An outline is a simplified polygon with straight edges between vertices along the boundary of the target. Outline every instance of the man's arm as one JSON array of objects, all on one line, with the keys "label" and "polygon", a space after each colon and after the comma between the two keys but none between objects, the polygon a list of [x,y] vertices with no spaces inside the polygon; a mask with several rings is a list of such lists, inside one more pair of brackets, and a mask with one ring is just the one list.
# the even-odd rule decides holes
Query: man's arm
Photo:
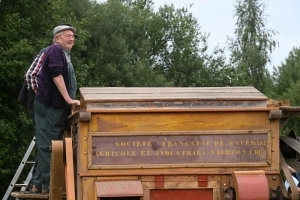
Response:
[{"label": "man's arm", "polygon": [[59,91],[65,100],[69,105],[74,104],[80,105],[80,101],[79,100],[75,100],[71,99],[66,88],[66,86],[63,78],[62,75],[60,75],[58,76],[53,78],[53,80]]}]

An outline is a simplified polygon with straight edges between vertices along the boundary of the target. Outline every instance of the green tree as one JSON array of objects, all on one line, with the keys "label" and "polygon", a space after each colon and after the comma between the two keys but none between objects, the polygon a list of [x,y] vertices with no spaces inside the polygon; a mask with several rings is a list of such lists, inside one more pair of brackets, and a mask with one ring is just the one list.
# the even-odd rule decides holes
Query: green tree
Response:
[{"label": "green tree", "polygon": [[[6,0],[0,1],[0,67],[1,71],[0,76],[1,83],[0,88],[1,92],[0,97],[0,107],[1,111],[0,122],[0,134],[2,138],[0,142],[0,179],[3,180],[0,185],[0,196],[3,196],[12,179],[21,160],[33,137],[32,123],[27,114],[27,109],[16,100],[21,89],[25,74],[36,53],[41,49],[52,43],[52,31],[55,26],[60,23],[72,23],[80,27],[84,27],[84,22],[78,22],[74,13],[66,12],[66,0],[39,1],[21,0],[10,1]],[[89,35],[82,31],[82,36],[75,48],[74,53],[76,56],[86,49],[84,45],[84,39]],[[78,58],[73,58],[74,67],[84,68],[83,61]],[[78,79],[83,82],[86,77],[79,75]],[[25,180],[26,174],[19,178]]]},{"label": "green tree", "polygon": [[146,51],[150,48],[147,36],[148,24],[152,14],[151,1],[129,1],[109,0],[107,2],[94,5],[92,12],[89,13],[89,21],[90,25],[88,31],[92,34],[87,44],[89,48],[86,55],[87,63],[92,63],[92,67],[89,71],[88,75],[90,79],[87,83],[88,86],[150,86],[169,85],[161,74],[154,72],[151,68],[152,63],[149,52]]},{"label": "green tree", "polygon": [[[272,75],[274,86],[274,93],[271,98],[278,99],[289,99],[292,106],[300,106],[300,95],[299,91],[300,87],[300,47],[294,47],[289,53],[288,57],[282,62],[280,66],[274,67],[273,76]],[[293,129],[299,135],[300,131],[300,127],[299,116],[289,121],[283,128],[283,132],[288,132]]]},{"label": "green tree", "polygon": [[265,92],[265,79],[267,71],[266,66],[270,61],[270,55],[277,45],[276,41],[271,38],[277,33],[275,31],[266,29],[266,22],[265,9],[267,5],[260,0],[236,0],[235,12],[235,16],[237,19],[235,32],[236,38],[229,38],[229,48],[231,52],[230,62],[236,69],[237,76],[234,84],[239,85],[252,85],[262,92]]},{"label": "green tree", "polygon": [[196,19],[189,13],[187,8],[175,9],[173,5],[164,5],[155,13],[152,0],[108,0],[107,2],[99,4],[95,4],[93,11],[89,15],[91,36],[88,43],[89,49],[87,53],[87,61],[94,66],[89,70],[89,79],[88,86],[205,86],[213,86],[225,82],[227,86],[228,81],[223,81],[223,76],[225,80],[229,80],[228,75],[223,74],[226,68],[223,50],[217,49],[212,56],[207,54],[207,42],[208,35],[202,33]]}]

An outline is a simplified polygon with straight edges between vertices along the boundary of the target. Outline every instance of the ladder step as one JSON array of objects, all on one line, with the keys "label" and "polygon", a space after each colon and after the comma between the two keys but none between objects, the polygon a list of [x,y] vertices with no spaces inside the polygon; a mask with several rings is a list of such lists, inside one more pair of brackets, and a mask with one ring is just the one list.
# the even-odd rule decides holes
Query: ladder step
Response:
[{"label": "ladder step", "polygon": [[24,184],[26,183],[22,184],[15,184],[14,187],[25,187],[29,184]]},{"label": "ladder step", "polygon": [[27,161],[26,164],[35,164],[35,162],[33,161]]}]

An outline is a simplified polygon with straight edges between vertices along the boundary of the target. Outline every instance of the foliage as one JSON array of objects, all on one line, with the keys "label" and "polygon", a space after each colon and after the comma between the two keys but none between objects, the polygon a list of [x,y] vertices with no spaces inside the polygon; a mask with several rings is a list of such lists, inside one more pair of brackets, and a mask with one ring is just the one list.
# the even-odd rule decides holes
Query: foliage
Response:
[{"label": "foliage", "polygon": [[231,51],[231,56],[230,60],[232,64],[236,69],[237,74],[236,85],[252,85],[262,92],[265,90],[265,79],[267,71],[266,65],[270,60],[270,54],[277,45],[277,41],[273,40],[271,37],[277,33],[275,31],[266,29],[265,11],[266,5],[260,0],[236,0],[237,5],[235,7],[235,17],[237,17],[236,27],[235,31],[236,39],[229,38],[229,48]]},{"label": "foliage", "polygon": [[[107,2],[95,5],[89,15],[91,36],[88,42],[89,50],[86,55],[87,63],[91,63],[92,67],[89,71],[88,75],[90,79],[87,84],[89,86],[191,86],[213,86],[221,82],[205,82],[210,77],[217,77],[209,80],[223,79],[224,74],[217,71],[223,68],[225,60],[222,54],[216,55],[207,55],[207,35],[201,33],[200,28],[195,18],[188,12],[187,8],[175,9],[173,5],[166,5],[158,9],[158,12],[154,12],[153,3],[151,0],[139,0],[135,1],[129,0],[108,0]],[[215,66],[215,70],[211,70],[211,66]],[[203,74],[209,75],[203,78]]]},{"label": "foliage", "polygon": [[[294,47],[290,52],[288,56],[282,64],[276,68],[274,68],[273,77],[274,89],[274,93],[273,98],[282,99],[289,99],[292,106],[300,105],[300,92],[299,94],[300,86],[300,47]],[[293,129],[296,133],[300,134],[300,126],[299,117],[295,118],[285,125],[283,131],[286,132]]]},{"label": "foliage", "polygon": [[[1,111],[0,122],[0,135],[2,135],[2,139],[0,142],[1,153],[0,151],[0,180],[6,180],[0,183],[0,196],[4,196],[3,195],[14,175],[17,168],[33,137],[32,123],[27,114],[27,109],[20,104],[17,100],[18,95],[24,79],[24,75],[37,52],[44,47],[52,43],[52,34],[51,30],[59,23],[69,23],[76,22],[76,24],[83,26],[83,22],[80,23],[76,21],[76,17],[71,13],[66,19],[66,5],[64,0],[39,1],[23,0],[17,0],[13,1],[3,0],[0,3],[0,64],[1,72],[0,76],[1,84],[0,107]],[[74,53],[79,54],[86,49],[82,40]],[[81,64],[81,60],[74,59],[75,64]],[[19,180],[25,180],[26,177],[21,176]],[[83,33],[83,39],[89,34]],[[79,77],[79,80],[83,80],[84,78]]]}]

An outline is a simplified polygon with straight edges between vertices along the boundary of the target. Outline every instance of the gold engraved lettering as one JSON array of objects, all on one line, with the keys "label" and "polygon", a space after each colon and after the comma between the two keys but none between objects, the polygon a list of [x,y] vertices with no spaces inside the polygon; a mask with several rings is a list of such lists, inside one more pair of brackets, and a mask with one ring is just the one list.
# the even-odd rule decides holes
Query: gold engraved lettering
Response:
[{"label": "gold engraved lettering", "polygon": [[156,151],[156,156],[173,156],[173,151]]},{"label": "gold engraved lettering", "polygon": [[224,146],[224,141],[214,141],[214,145],[217,146]]},{"label": "gold engraved lettering", "polygon": [[262,140],[258,141],[254,140],[248,141],[250,140],[232,140],[228,141],[228,144],[231,146],[241,146],[248,145],[252,145],[256,146],[254,145],[266,146],[267,144],[266,145],[266,140]]},{"label": "gold engraved lettering", "polygon": [[126,146],[126,143],[125,142],[121,142],[120,145],[122,146]]},{"label": "gold engraved lettering", "polygon": [[261,154],[261,150],[256,150],[258,149],[254,150],[250,150],[250,154],[251,154],[254,155],[252,154],[256,155],[260,155]]},{"label": "gold engraved lettering", "polygon": [[252,146],[253,145],[262,146],[266,146],[267,144],[266,145],[266,140],[260,140],[258,141],[251,141]]},{"label": "gold engraved lettering", "polygon": [[208,141],[201,141],[200,144],[202,146],[210,146],[211,145],[211,141],[207,140]]},{"label": "gold engraved lettering", "polygon": [[115,146],[120,146],[120,143],[119,142],[115,142]]},{"label": "gold engraved lettering", "polygon": [[186,141],[180,141],[180,144],[183,146],[189,146],[188,142]]},{"label": "gold engraved lettering", "polygon": [[217,151],[218,155],[225,155],[225,151],[223,150],[219,150]]},{"label": "gold engraved lettering", "polygon": [[151,152],[149,151],[141,151],[141,156],[150,156],[151,154]]}]

